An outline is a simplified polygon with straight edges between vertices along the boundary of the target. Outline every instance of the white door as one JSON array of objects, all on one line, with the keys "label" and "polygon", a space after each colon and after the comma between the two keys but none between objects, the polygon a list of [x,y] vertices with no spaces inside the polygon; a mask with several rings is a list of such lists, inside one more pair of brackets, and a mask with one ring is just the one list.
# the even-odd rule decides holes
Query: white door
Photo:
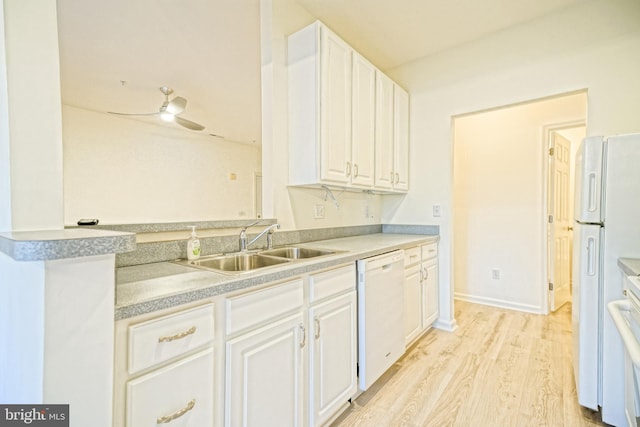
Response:
[{"label": "white door", "polygon": [[405,305],[404,309],[405,323],[405,342],[407,345],[417,337],[422,332],[422,302],[423,298],[422,291],[422,283],[421,276],[423,275],[420,262],[410,267],[406,268],[405,272],[404,291]]},{"label": "white door", "polygon": [[383,189],[392,189],[395,179],[395,175],[393,170],[394,162],[394,147],[393,143],[394,131],[393,127],[394,121],[394,97],[393,93],[394,87],[393,81],[383,74],[377,71],[376,76],[376,101],[375,146],[375,187]]},{"label": "white door", "polygon": [[431,326],[439,316],[439,296],[438,259],[436,258],[423,263],[423,274],[424,274],[422,283],[423,287],[423,312],[422,327],[425,329]]},{"label": "white door", "polygon": [[310,348],[310,379],[309,386],[310,400],[309,404],[310,426],[317,426],[322,425],[357,392],[357,352],[356,291],[352,292],[311,308],[309,312],[310,329],[312,333],[309,338]]},{"label": "white door", "polygon": [[408,190],[409,186],[409,94],[397,85],[394,85],[394,172],[395,178],[393,186],[397,190]]},{"label": "white door", "polygon": [[352,151],[351,155],[352,167],[351,181],[353,185],[371,187],[374,183],[374,152],[375,130],[375,67],[365,59],[356,53],[353,53],[353,63],[352,132]]},{"label": "white door", "polygon": [[299,313],[228,341],[226,346],[225,426],[303,426],[304,395],[303,390],[303,360],[306,349],[307,336],[304,325],[303,314]]},{"label": "white door", "polygon": [[325,28],[322,28],[321,59],[322,75],[321,100],[320,125],[321,137],[321,158],[320,163],[321,179],[334,182],[343,183],[349,182],[351,173],[351,119],[352,73],[352,49],[340,39]]},{"label": "white door", "polygon": [[551,311],[555,311],[564,304],[570,301],[571,295],[571,252],[572,230],[572,219],[570,215],[570,205],[572,197],[570,192],[571,156],[571,142],[556,132],[551,132],[550,139],[549,213],[549,242],[548,246],[549,254],[549,264],[548,268],[550,280],[549,293],[549,307]]}]

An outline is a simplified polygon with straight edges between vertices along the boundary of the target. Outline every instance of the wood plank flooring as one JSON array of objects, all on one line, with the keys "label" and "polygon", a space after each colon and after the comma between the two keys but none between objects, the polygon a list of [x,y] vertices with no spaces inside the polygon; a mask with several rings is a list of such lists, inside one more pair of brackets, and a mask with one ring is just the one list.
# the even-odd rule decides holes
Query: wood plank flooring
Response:
[{"label": "wood plank flooring", "polygon": [[432,329],[424,336],[381,378],[366,392],[360,395],[331,426],[335,427],[356,426],[439,426],[604,426],[597,413],[578,406],[573,375],[571,348],[571,307],[568,303],[557,312],[548,316],[537,315],[456,301],[454,313],[460,327],[453,333]]}]

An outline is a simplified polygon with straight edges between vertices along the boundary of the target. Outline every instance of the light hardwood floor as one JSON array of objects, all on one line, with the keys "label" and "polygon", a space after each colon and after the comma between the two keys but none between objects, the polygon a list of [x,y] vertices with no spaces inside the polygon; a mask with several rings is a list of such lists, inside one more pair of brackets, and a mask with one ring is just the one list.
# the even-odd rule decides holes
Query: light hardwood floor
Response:
[{"label": "light hardwood floor", "polygon": [[571,355],[571,305],[565,305],[556,313],[546,316],[530,314],[456,301],[455,314],[459,327],[454,333],[432,329],[423,337],[378,381],[366,392],[359,396],[343,414],[333,423],[334,427],[357,426],[603,426],[599,414],[580,407],[577,402]]}]

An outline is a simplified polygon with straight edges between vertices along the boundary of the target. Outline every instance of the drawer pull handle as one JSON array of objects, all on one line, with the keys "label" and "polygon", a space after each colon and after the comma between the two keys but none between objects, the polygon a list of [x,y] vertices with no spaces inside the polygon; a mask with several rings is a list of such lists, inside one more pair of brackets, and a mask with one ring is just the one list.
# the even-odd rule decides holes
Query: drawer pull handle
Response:
[{"label": "drawer pull handle", "polygon": [[320,337],[320,321],[317,317],[313,320],[315,320],[316,329],[315,334],[315,339],[319,339]]},{"label": "drawer pull handle", "polygon": [[194,408],[196,401],[197,400],[193,399],[188,402],[187,406],[179,410],[172,414],[166,416],[158,417],[156,423],[159,424],[168,423],[176,419],[181,417]]},{"label": "drawer pull handle", "polygon": [[170,342],[176,340],[182,339],[186,337],[195,333],[196,331],[196,326],[192,326],[191,328],[187,330],[171,336],[164,336],[159,338],[157,342]]}]

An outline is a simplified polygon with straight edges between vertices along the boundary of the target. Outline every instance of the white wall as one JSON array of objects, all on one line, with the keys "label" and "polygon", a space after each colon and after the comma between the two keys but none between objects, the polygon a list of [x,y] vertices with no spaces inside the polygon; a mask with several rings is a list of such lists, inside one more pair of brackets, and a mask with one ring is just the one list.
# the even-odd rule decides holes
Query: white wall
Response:
[{"label": "white wall", "polygon": [[[454,269],[455,297],[470,301],[539,313],[546,313],[547,249],[546,199],[548,164],[546,126],[586,120],[586,93],[573,95],[459,117],[454,120],[453,213],[454,245]],[[500,279],[492,279],[492,269],[500,270]]]},{"label": "white wall", "polygon": [[[259,146],[227,142],[214,137],[82,109],[65,105],[63,109],[65,225],[73,225],[81,218],[99,218],[103,224],[189,221],[254,217],[254,173],[260,171],[261,151]],[[232,172],[236,177],[235,181],[230,178]]]},{"label": "white wall", "polygon": [[57,36],[56,3],[33,0],[3,0],[3,18],[0,22],[2,63],[0,67],[0,126],[0,166],[2,182],[0,189],[0,226],[2,230],[32,230],[61,228],[63,221],[62,192],[62,147],[59,68]]},{"label": "white wall", "polygon": [[[289,143],[288,138],[287,99],[287,36],[313,22],[315,18],[291,0],[261,0],[262,33],[263,101],[263,175],[264,213],[265,217],[276,217],[283,228],[294,229],[358,225],[382,222],[382,196],[359,193],[344,193],[338,196],[339,208],[336,208],[330,200],[324,201],[324,191],[310,189],[288,188]],[[314,218],[314,206],[322,203],[325,207],[325,218],[321,220]],[[369,215],[365,215],[365,209],[368,205]]]},{"label": "white wall", "polygon": [[[440,273],[441,287],[440,310],[442,321],[453,319],[452,284],[453,219],[452,210],[452,116],[588,88],[588,135],[640,132],[637,107],[640,103],[640,2],[633,0],[595,0],[581,3],[561,13],[535,21],[389,71],[389,75],[409,90],[411,98],[411,193],[396,207],[385,208],[384,222],[440,224]],[[433,218],[431,208],[433,204],[442,204],[442,218]]]}]

